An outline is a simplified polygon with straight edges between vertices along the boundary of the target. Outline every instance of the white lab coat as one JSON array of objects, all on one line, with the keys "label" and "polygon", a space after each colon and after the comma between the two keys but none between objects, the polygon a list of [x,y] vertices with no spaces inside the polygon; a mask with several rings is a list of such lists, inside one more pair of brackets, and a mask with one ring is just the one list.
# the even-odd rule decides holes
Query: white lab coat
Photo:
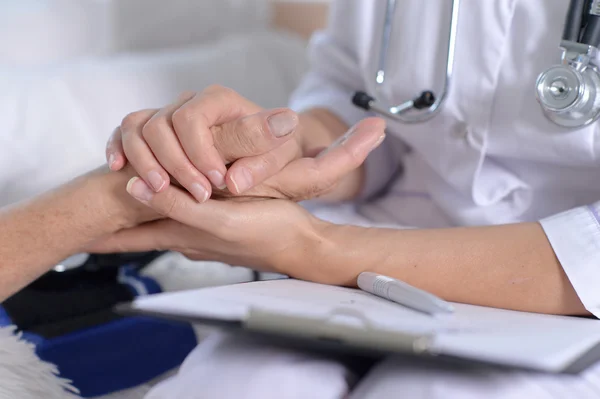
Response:
[{"label": "white lab coat", "polygon": [[[600,290],[596,289],[600,276],[600,229],[596,202],[600,200],[600,146],[597,123],[585,128],[568,129],[559,127],[545,118],[535,98],[535,83],[539,72],[560,61],[559,45],[568,4],[566,0],[461,0],[453,85],[441,113],[429,122],[409,125],[388,120],[388,139],[367,160],[366,198],[387,187],[385,195],[360,205],[360,212],[376,222],[394,220],[400,224],[421,227],[444,227],[462,225],[485,225],[540,220],[561,263],[587,309],[600,317]],[[313,38],[311,49],[312,70],[293,97],[291,105],[298,110],[319,107],[329,108],[351,125],[367,115],[351,104],[350,99],[355,89],[375,93],[375,79],[386,1],[345,0],[334,3],[329,29]],[[451,9],[449,0],[399,0],[389,52],[384,101],[395,105],[427,89],[439,92],[443,81]],[[401,166],[404,173],[396,173]]]},{"label": "white lab coat", "polygon": [[[427,123],[408,125],[388,120],[388,139],[368,158],[366,188],[358,211],[372,221],[422,227],[498,224],[540,220],[557,256],[587,309],[600,317],[600,218],[600,146],[597,123],[585,128],[567,129],[556,126],[545,118],[535,98],[534,86],[538,74],[560,59],[559,44],[568,4],[565,0],[461,0],[453,86],[441,113]],[[317,107],[328,108],[351,125],[368,115],[351,104],[352,93],[359,89],[374,94],[377,63],[386,1],[340,0],[334,3],[328,29],[314,37],[310,46],[311,70],[292,98],[291,106],[299,111]],[[524,373],[491,373],[391,365],[373,378],[382,380],[378,385],[364,382],[353,398],[444,398],[499,397],[498,393],[521,398],[571,397],[582,398],[600,397],[600,364],[578,377],[550,377]],[[389,52],[384,101],[395,104],[414,97],[423,90],[430,89],[439,92],[444,74],[450,12],[450,0],[399,0]],[[285,386],[273,380],[272,398],[285,397]],[[329,397],[319,388],[325,381],[316,378],[314,398]],[[278,377],[285,368],[293,376],[295,365],[281,360]],[[248,362],[249,370],[261,366],[247,358],[235,360]],[[244,397],[254,397],[250,389],[240,391]],[[202,387],[203,375],[197,375],[198,390]]]}]

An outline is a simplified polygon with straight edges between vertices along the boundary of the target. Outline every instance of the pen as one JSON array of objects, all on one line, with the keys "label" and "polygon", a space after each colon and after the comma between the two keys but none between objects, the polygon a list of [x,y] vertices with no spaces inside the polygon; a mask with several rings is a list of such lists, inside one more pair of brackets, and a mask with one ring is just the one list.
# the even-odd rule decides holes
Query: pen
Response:
[{"label": "pen", "polygon": [[402,281],[385,276],[370,272],[362,272],[358,277],[358,287],[362,290],[377,296],[397,303],[415,310],[423,312],[431,315],[441,313],[450,313],[454,311],[453,305],[427,292],[414,287]]}]

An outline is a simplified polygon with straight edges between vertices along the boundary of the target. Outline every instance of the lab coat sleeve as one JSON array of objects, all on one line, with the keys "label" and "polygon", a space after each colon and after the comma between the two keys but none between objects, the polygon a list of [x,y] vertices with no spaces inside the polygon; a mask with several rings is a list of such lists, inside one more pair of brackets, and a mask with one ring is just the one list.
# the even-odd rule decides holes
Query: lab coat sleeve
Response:
[{"label": "lab coat sleeve", "polygon": [[[291,98],[289,107],[299,112],[315,108],[327,109],[344,121],[349,127],[366,117],[370,115],[367,112],[354,106],[351,101],[354,91],[366,90],[364,77],[358,56],[359,36],[365,33],[355,28],[363,15],[361,15],[361,1],[338,0],[333,3],[327,29],[314,35],[309,45],[308,52],[310,68]],[[391,148],[385,142],[370,154],[365,163],[366,179],[360,198],[367,198],[381,190],[391,180],[398,168],[398,163]]]},{"label": "lab coat sleeve", "polygon": [[576,208],[541,220],[541,224],[550,242],[559,261],[580,299],[588,311],[600,318],[600,201],[592,205]]}]

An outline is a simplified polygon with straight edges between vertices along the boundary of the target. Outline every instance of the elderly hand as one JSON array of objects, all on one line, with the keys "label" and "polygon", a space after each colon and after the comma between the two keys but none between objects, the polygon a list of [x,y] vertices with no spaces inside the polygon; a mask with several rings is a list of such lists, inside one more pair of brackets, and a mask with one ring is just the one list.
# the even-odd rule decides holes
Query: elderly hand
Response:
[{"label": "elderly hand", "polygon": [[[157,250],[175,250],[195,260],[209,260],[251,267],[258,269],[290,274],[289,267],[300,259],[307,260],[304,249],[315,244],[326,245],[319,237],[328,224],[314,217],[300,206],[290,201],[275,199],[235,198],[224,200],[208,200],[201,205],[179,187],[171,186],[157,194],[141,178],[133,178],[128,185],[128,190],[131,195],[167,219],[154,222],[123,230],[96,243],[89,249],[94,252],[117,252]],[[314,273],[319,271],[306,269],[291,272],[295,277],[315,279]]]},{"label": "elderly hand", "polygon": [[204,202],[215,192],[222,196],[241,195],[301,200],[315,197],[332,189],[344,175],[360,166],[370,151],[383,141],[385,124],[382,120],[371,118],[360,123],[334,144],[336,151],[324,161],[312,157],[316,151],[303,141],[303,136],[295,134],[299,123],[298,115],[287,109],[264,110],[233,91],[219,86],[212,86],[198,94],[186,93],[175,103],[160,110],[145,110],[129,114],[107,143],[107,159],[112,170],[120,170],[128,161],[147,184],[157,193],[168,188],[171,176],[200,202]]},{"label": "elderly hand", "polygon": [[126,190],[127,182],[136,175],[132,167],[127,166],[117,173],[113,173],[104,165],[74,180],[81,188],[87,194],[94,200],[81,205],[82,207],[87,208],[89,212],[104,216],[104,220],[112,226],[112,232],[118,230],[135,226],[150,221],[162,218],[162,215],[142,204],[131,197]]}]

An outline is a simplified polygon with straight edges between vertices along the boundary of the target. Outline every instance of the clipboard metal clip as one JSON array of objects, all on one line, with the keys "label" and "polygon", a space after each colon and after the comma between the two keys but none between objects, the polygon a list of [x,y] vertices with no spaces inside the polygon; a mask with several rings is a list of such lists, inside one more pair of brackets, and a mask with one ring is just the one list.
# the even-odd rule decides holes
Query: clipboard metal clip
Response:
[{"label": "clipboard metal clip", "polygon": [[433,334],[422,334],[411,332],[401,332],[375,327],[367,317],[355,309],[343,307],[336,309],[324,317],[314,317],[299,315],[294,315],[255,308],[251,308],[244,323],[245,328],[256,331],[314,339],[338,341],[347,344],[367,348],[398,352],[419,354],[432,353]]}]

